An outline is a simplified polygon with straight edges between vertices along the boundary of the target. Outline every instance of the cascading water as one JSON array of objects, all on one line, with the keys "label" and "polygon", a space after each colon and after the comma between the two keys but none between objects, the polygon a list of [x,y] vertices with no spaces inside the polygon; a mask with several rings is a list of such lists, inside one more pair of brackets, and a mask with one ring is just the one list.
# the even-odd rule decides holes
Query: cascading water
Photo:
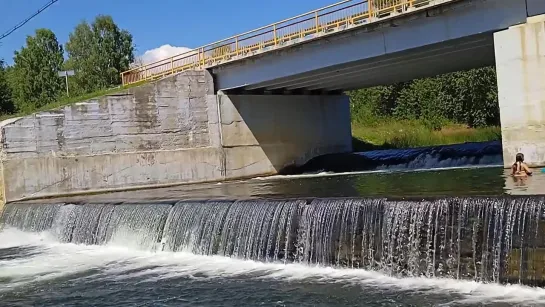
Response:
[{"label": "cascading water", "polygon": [[2,216],[2,224],[9,225],[16,225],[20,230],[34,232],[40,232],[51,228],[54,220],[57,216],[58,209],[64,204],[50,204],[46,205],[38,204],[28,204],[26,205],[8,205]]},{"label": "cascading water", "polygon": [[396,276],[446,277],[489,282],[513,282],[541,284],[545,278],[542,269],[545,265],[540,259],[545,252],[544,197],[499,197],[495,198],[446,198],[431,200],[347,199],[218,201],[151,204],[7,204],[1,221],[4,226],[34,232],[48,232],[62,242],[93,245],[121,245],[153,251],[160,249],[173,252],[182,251],[205,255],[217,255],[270,262],[291,262],[357,268],[379,271]]},{"label": "cascading water", "polygon": [[402,149],[374,150],[352,153],[346,153],[322,155],[314,158],[309,161],[304,165],[296,168],[293,173],[299,174],[303,173],[332,172],[338,173],[345,172],[380,170],[404,170],[445,168],[479,166],[499,166],[503,164],[502,151],[501,142],[497,141],[486,142],[470,143]]}]

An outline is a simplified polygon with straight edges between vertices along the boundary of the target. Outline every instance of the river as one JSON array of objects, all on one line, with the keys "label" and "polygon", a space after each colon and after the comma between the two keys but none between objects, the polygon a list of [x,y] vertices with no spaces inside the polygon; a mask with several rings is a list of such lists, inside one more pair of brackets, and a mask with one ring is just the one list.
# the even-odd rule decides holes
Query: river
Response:
[{"label": "river", "polygon": [[[8,204],[2,220],[4,227],[0,234],[0,306],[381,306],[545,306],[545,288],[518,284],[522,274],[503,271],[503,261],[521,240],[529,241],[538,232],[526,220],[542,212],[543,198],[536,198],[535,194],[545,194],[545,174],[538,172],[523,182],[513,180],[494,157],[439,160],[433,165],[416,163],[417,157],[368,170],[337,173],[319,169],[313,173],[115,193]],[[491,223],[491,246],[472,246],[471,271],[464,271],[463,245],[466,237],[473,237],[473,243],[477,243],[475,225],[482,225],[479,219]],[[381,255],[367,256],[376,246],[376,237],[380,237]],[[344,248],[330,251],[333,242],[350,241]],[[489,251],[487,265],[477,264]],[[435,250],[444,252],[445,257],[428,254]],[[501,281],[510,274],[516,274],[515,280]],[[420,250],[423,241],[434,247]],[[506,220],[493,219],[505,211]],[[115,205],[120,202],[135,203],[131,205]],[[429,231],[420,233],[418,226]]]}]

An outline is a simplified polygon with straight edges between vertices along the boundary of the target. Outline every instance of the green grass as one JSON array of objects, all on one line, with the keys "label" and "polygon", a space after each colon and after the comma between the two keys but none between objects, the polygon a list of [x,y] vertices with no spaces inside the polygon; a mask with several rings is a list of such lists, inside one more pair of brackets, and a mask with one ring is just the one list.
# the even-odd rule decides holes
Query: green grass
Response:
[{"label": "green grass", "polygon": [[405,148],[453,144],[469,142],[479,142],[497,140],[501,140],[501,134],[500,127],[470,128],[460,125],[453,124],[447,125],[440,130],[434,130],[427,127],[422,123],[417,121],[407,121],[388,119],[378,121],[371,125],[365,125],[354,123],[352,125],[352,133],[354,140],[354,151],[360,151],[376,149]]},{"label": "green grass", "polygon": [[116,93],[129,89],[143,84],[145,82],[140,82],[126,86],[101,90],[77,96],[69,97],[64,97],[55,102],[49,103],[39,108],[35,109],[24,110],[13,114],[8,114],[0,116],[0,122],[6,119],[24,116],[39,112],[53,110],[65,106],[99,97]]}]

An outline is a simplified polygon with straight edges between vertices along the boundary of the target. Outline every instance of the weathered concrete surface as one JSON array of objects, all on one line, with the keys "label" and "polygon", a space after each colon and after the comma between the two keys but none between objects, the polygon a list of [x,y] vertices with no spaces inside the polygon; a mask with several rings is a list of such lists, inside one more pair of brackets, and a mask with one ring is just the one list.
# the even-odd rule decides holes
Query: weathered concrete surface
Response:
[{"label": "weathered concrete surface", "polygon": [[8,200],[37,197],[62,195],[79,192],[123,189],[128,187],[132,188],[179,183],[203,182],[213,180],[221,180],[223,176],[223,170],[221,164],[223,154],[219,148],[193,148],[168,151],[164,150],[143,152],[138,152],[68,157],[56,157],[52,156],[10,160],[4,161],[4,175],[6,179],[6,196]]},{"label": "weathered concrete surface", "polygon": [[[208,147],[210,143],[207,95],[213,95],[213,84],[209,75],[203,72],[193,72],[184,74],[155,83],[131,89],[126,93],[83,102],[54,111],[40,113],[18,119],[2,126],[3,152],[11,158],[20,158],[39,157],[47,155],[63,156],[128,152],[147,150],[171,150],[183,148],[193,148]],[[214,107],[210,109],[213,113],[217,112]]]},{"label": "weathered concrete surface", "polygon": [[502,131],[504,165],[509,168],[514,161],[516,153],[521,151],[525,156],[526,163],[537,168],[545,165],[545,15],[528,18],[527,23],[509,28],[494,35],[499,102]]},{"label": "weathered concrete surface", "polygon": [[301,164],[320,154],[351,151],[351,139],[348,97],[342,96],[235,96],[215,95],[212,77],[207,71],[184,73],[114,95],[88,101],[56,110],[4,121],[0,125],[1,139],[0,188],[3,200],[10,201],[23,199],[129,189],[221,180],[275,174],[290,166]]},{"label": "weathered concrete surface", "polygon": [[48,112],[43,112],[21,118],[4,121],[1,126],[3,189],[5,199],[9,201],[24,198],[153,185],[218,180],[223,178],[223,153],[219,145],[219,132],[213,82],[211,75],[205,71],[189,72],[129,90],[125,93],[94,99]]},{"label": "weathered concrete surface", "polygon": [[348,97],[343,95],[335,96],[315,96],[295,95],[291,96],[277,95],[229,95],[219,94],[218,98],[220,108],[222,143],[225,149],[227,178],[233,178],[251,176],[260,171],[272,174],[280,172],[287,167],[303,164],[312,158],[322,154],[346,152],[352,152],[349,101]]},{"label": "weathered concrete surface", "polygon": [[2,215],[5,203],[6,203],[4,193],[4,186],[3,181],[4,183],[4,178],[3,174],[4,174],[3,170],[3,166],[1,162],[0,165],[0,215]]}]

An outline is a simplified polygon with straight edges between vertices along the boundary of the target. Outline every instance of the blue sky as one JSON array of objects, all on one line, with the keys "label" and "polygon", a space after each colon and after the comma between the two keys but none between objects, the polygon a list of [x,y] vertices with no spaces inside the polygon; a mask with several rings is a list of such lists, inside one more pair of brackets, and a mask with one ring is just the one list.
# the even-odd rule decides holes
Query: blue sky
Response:
[{"label": "blue sky", "polygon": [[[335,0],[276,0],[272,1],[256,0],[154,0],[60,0],[31,21],[0,42],[0,59],[4,59],[7,63],[12,63],[13,52],[23,46],[27,35],[32,35],[35,29],[43,27],[54,31],[61,45],[66,42],[69,34],[77,24],[83,20],[92,21],[97,14],[109,14],[120,27],[132,33],[137,55],[164,45],[193,48],[293,16],[336,2]],[[5,32],[46,4],[49,0],[0,0],[2,13],[0,21],[0,34]]]}]

